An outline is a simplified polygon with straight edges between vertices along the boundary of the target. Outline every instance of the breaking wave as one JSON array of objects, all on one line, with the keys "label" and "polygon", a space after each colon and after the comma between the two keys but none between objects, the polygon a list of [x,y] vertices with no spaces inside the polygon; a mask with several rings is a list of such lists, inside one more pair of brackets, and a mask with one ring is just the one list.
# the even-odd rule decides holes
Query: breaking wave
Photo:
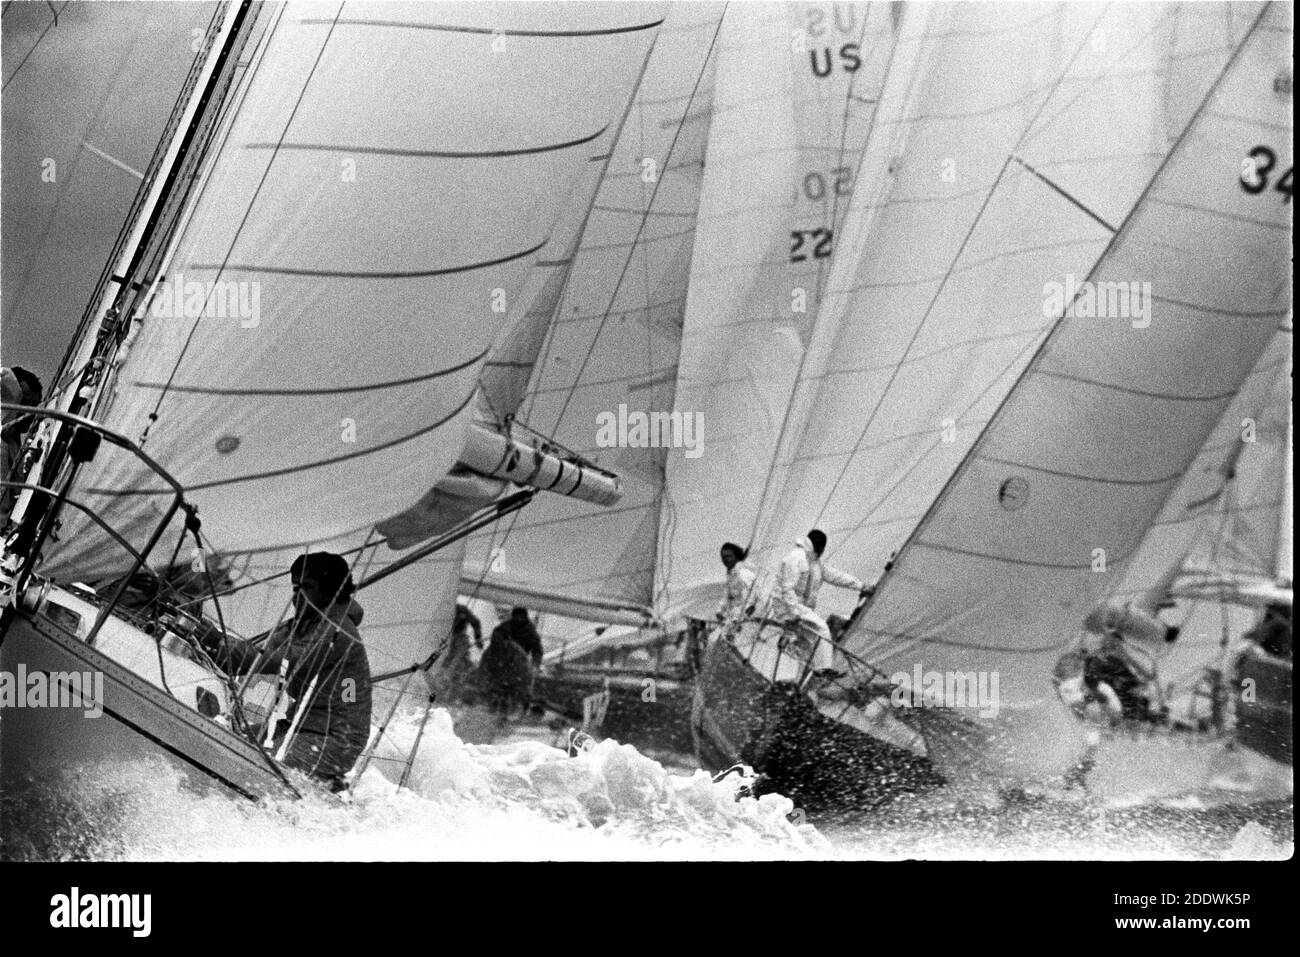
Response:
[{"label": "breaking wave", "polygon": [[5,850],[8,857],[110,860],[682,860],[971,858],[1156,859],[1282,859],[1293,855],[1292,802],[1213,806],[1196,800],[1119,806],[1033,797],[989,802],[940,791],[902,800],[855,820],[806,822],[788,798],[775,794],[752,797],[753,777],[736,772],[715,783],[704,770],[678,774],[632,747],[612,740],[586,742],[574,753],[532,739],[470,745],[457,735],[451,713],[438,708],[429,718],[405,789],[396,784],[419,726],[413,716],[396,721],[347,802],[310,788],[302,800],[247,801],[186,787],[181,771],[162,763],[113,764],[81,769],[62,781],[60,802],[42,805],[40,835]]}]

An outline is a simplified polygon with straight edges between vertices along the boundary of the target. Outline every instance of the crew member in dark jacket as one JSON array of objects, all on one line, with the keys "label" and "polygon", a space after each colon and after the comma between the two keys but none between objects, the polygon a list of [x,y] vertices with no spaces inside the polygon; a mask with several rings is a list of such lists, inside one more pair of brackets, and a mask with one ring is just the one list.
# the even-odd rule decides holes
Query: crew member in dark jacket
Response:
[{"label": "crew member in dark jacket", "polygon": [[366,746],[371,732],[371,695],[368,659],[357,629],[363,610],[352,598],[354,587],[347,561],[336,554],[320,552],[299,556],[291,566],[294,617],[273,630],[262,645],[227,638],[223,643],[210,649],[216,662],[235,674],[285,674],[284,690],[291,701],[288,717],[276,722],[272,746],[278,751],[296,719],[298,724],[284,758],[285,763],[324,781],[336,792],[347,787],[344,779]]},{"label": "crew member in dark jacket", "polygon": [[514,607],[510,618],[498,625],[492,632],[489,645],[483,656],[479,667],[491,706],[501,720],[506,720],[517,705],[526,708],[532,703],[533,671],[541,663],[543,652],[541,638],[532,623],[525,608]]},{"label": "crew member in dark jacket", "polygon": [[499,634],[512,640],[531,658],[534,667],[540,666],[543,655],[543,647],[541,638],[529,617],[528,610],[522,607],[513,607],[510,618],[498,625],[494,630],[491,637],[494,641]]}]

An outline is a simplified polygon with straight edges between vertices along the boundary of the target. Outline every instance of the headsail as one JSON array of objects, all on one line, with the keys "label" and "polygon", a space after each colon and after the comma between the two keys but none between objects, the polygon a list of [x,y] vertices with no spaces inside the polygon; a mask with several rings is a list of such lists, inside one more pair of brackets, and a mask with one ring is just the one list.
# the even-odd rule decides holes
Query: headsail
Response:
[{"label": "headsail", "polygon": [[719,39],[717,94],[701,197],[697,249],[686,307],[676,409],[701,418],[707,430],[704,454],[693,457],[674,451],[668,463],[669,490],[674,503],[668,609],[710,615],[716,609],[721,576],[717,548],[727,539],[744,545],[751,539],[768,486],[798,371],[815,328],[822,322],[822,295],[831,259],[842,243],[841,227],[855,189],[864,187],[859,163],[893,53],[898,27],[896,5],[841,3],[744,4],[729,7]]},{"label": "headsail", "polygon": [[[704,152],[711,116],[715,38],[723,8],[712,3],[674,6],[662,30],[574,251],[561,266],[549,264],[519,339],[494,355],[498,371],[484,383],[496,416],[514,415],[515,428],[524,427],[619,474],[623,491],[621,500],[610,508],[558,497],[538,498],[520,514],[470,541],[462,588],[466,595],[602,622],[642,623],[653,615],[661,520],[665,509],[663,441],[673,441],[671,421],[662,435],[657,428],[672,410]],[[516,410],[509,405],[518,393],[501,372],[506,362],[531,368],[529,385]],[[635,431],[642,415],[657,432]],[[542,320],[548,320],[544,338],[537,335]]]},{"label": "headsail", "polygon": [[1112,601],[1135,604],[1150,612],[1175,603],[1161,618],[1181,628],[1177,641],[1163,649],[1148,649],[1160,655],[1159,674],[1162,684],[1175,695],[1188,690],[1207,668],[1219,666],[1219,652],[1247,630],[1259,616],[1259,608],[1284,596],[1290,581],[1278,558],[1288,548],[1283,538],[1291,522],[1286,514],[1288,447],[1292,373],[1290,328],[1276,334],[1147,534],[1139,550],[1110,596]]},{"label": "headsail", "polygon": [[[908,9],[845,225],[808,359],[804,363],[761,527],[758,545],[780,553],[812,526],[829,533],[829,560],[869,581],[877,575],[923,514],[1029,359],[1051,322],[1043,309],[1044,280],[1086,275],[1152,173],[1166,145],[1164,96],[1174,24],[1166,9],[1149,6],[985,6],[960,4]],[[827,594],[830,610],[849,611],[843,595]],[[1048,213],[1063,201],[1070,212]]]},{"label": "headsail", "polygon": [[[620,116],[662,16],[657,5],[384,4],[288,5],[272,10],[246,78],[227,99],[229,115],[161,275],[145,277],[158,285],[123,355],[101,421],[137,441],[184,484],[215,547],[225,551],[296,546],[358,531],[407,507],[445,475],[460,451],[478,376],[502,320],[493,302],[516,294],[588,161],[587,147]],[[104,454],[82,478],[92,503],[137,544],[155,518],[156,487],[126,461]],[[110,570],[121,553],[78,517],[70,516],[46,570],[86,574]]]},{"label": "headsail", "polygon": [[[1058,712],[1050,680],[1053,663],[1090,608],[1128,566],[1146,533],[1290,309],[1290,8],[1278,5],[1259,11],[1209,93],[1103,257],[993,419],[901,553],[871,608],[852,630],[846,644],[888,671],[992,672],[1000,675],[1000,709],[1021,712],[1020,730],[1040,734]],[[1152,321],[1096,314],[1096,293],[1139,288],[1149,282]],[[1035,773],[1061,769],[1074,758],[1065,739],[1054,755],[1038,738]],[[1062,198],[1057,216],[1078,218],[1087,214]],[[1252,153],[1260,162],[1242,172]]]}]

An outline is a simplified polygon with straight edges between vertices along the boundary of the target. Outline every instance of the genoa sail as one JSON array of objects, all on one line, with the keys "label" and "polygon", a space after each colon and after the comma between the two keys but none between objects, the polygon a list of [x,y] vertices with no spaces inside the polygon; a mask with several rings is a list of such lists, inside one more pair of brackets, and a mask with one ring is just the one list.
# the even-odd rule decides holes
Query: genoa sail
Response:
[{"label": "genoa sail", "polygon": [[[1085,276],[1108,244],[1111,228],[1133,205],[1167,146],[1163,84],[1175,59],[1167,50],[1177,27],[1160,8],[1071,5],[1061,8],[948,6],[907,10],[877,114],[831,271],[810,358],[803,364],[756,543],[771,561],[811,527],[829,534],[828,561],[869,581],[878,575],[915,526],[1017,378],[1052,323],[1043,306],[1045,277]],[[852,605],[847,593],[827,593],[827,609],[847,613]],[[1076,215],[1046,215],[1064,194],[1074,198]],[[1087,129],[1088,150],[1080,150],[1080,129]]]},{"label": "genoa sail", "polygon": [[[539,497],[529,507],[469,541],[461,588],[467,597],[520,605],[572,619],[640,624],[653,620],[658,580],[663,573],[660,528],[671,505],[665,493],[666,445],[692,424],[671,419],[705,148],[710,127],[715,43],[723,7],[711,3],[674,6],[666,20],[589,209],[579,226],[582,235],[558,264],[546,263],[520,336],[496,354],[485,387],[491,412],[620,476],[622,499],[608,507],[556,496]],[[521,394],[522,369],[529,373]]]},{"label": "genoa sail", "polygon": [[[587,147],[621,114],[662,16],[657,6],[574,4],[551,10],[519,5],[292,4],[261,10],[249,68],[227,97],[217,144],[200,175],[165,262],[117,360],[98,418],[138,443],[182,483],[213,549],[225,553],[299,546],[365,530],[417,501],[453,467],[465,436],[478,377],[502,322],[493,300],[517,294],[588,159]],[[166,495],[136,463],[105,453],[82,475],[87,500],[132,543],[142,543]],[[47,572],[104,573],[125,560],[121,551],[85,519],[69,516]]]},{"label": "genoa sail", "polygon": [[1125,575],[1110,596],[1112,601],[1134,604],[1181,628],[1176,642],[1150,651],[1159,655],[1159,673],[1166,696],[1177,697],[1200,680],[1206,668],[1220,666],[1221,652],[1253,624],[1262,605],[1283,599],[1291,583],[1278,558],[1288,548],[1282,538],[1291,521],[1285,513],[1288,482],[1292,334],[1289,325],[1275,335],[1151,528]]},{"label": "genoa sail", "polygon": [[[1208,94],[1101,259],[978,440],[903,548],[872,605],[850,632],[846,645],[890,672],[998,673],[1004,746],[987,755],[1004,775],[1058,773],[1078,756],[1068,735],[1050,681],[1053,664],[1086,615],[1131,562],[1145,535],[1289,312],[1290,57],[1291,25],[1286,7],[1242,10],[1254,17]],[[1096,290],[1125,289],[1149,282],[1151,322],[1097,312]],[[1059,216],[1084,216],[1076,206],[1063,204]],[[1252,154],[1274,160],[1243,169]]]},{"label": "genoa sail", "polygon": [[729,8],[720,33],[715,114],[701,194],[695,257],[686,307],[676,405],[681,414],[698,416],[707,430],[705,454],[692,456],[674,450],[667,465],[675,519],[670,529],[671,567],[666,605],[672,612],[711,617],[718,605],[721,575],[717,552],[722,541],[749,543],[763,506],[783,430],[793,434],[785,416],[814,330],[824,320],[822,301],[831,256],[836,255],[849,202],[861,182],[861,158],[894,51],[899,21],[892,5],[841,3],[739,4]]}]

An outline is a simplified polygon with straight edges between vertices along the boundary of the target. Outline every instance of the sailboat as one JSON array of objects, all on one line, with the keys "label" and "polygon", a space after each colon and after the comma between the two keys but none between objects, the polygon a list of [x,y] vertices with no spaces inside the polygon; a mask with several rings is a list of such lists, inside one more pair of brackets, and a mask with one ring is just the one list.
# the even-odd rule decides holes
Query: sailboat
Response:
[{"label": "sailboat", "polygon": [[[1161,790],[1174,791],[1207,779],[1246,791],[1263,791],[1269,777],[1285,780],[1291,760],[1291,662],[1281,648],[1266,648],[1258,627],[1289,620],[1292,601],[1290,481],[1291,328],[1289,320],[1276,334],[1151,528],[1124,578],[1089,621],[1095,629],[1098,620],[1119,624],[1128,650],[1151,679],[1132,716],[1102,721],[1104,742],[1092,759],[1096,789],[1118,789],[1144,779],[1132,766],[1150,737],[1171,736],[1182,767],[1166,759],[1161,769]],[[1146,793],[1156,793],[1148,778]]]},{"label": "sailboat", "polygon": [[[364,631],[374,682],[396,704],[428,668],[449,621],[454,589],[438,589],[460,566],[426,559],[527,502],[540,484],[506,494],[511,464],[506,437],[475,435],[472,419],[479,378],[527,278],[628,106],[663,17],[657,5],[375,4],[238,4],[219,6],[47,402],[23,450],[27,478],[5,483],[19,498],[6,519],[0,671],[50,681],[64,707],[5,708],[0,740],[6,854],[55,813],[69,776],[99,762],[161,761],[179,769],[190,784],[252,798],[312,788],[261,741],[247,688],[208,660],[195,636],[202,627],[266,629],[284,615],[287,560],[324,547],[349,557],[361,593],[403,595],[423,606]],[[608,502],[618,497],[618,477],[551,447],[534,451],[529,472],[555,492]],[[148,621],[127,613],[122,600],[141,575],[160,587]],[[203,588],[198,601],[167,588],[177,567]],[[81,674],[97,681],[92,702],[68,683]]]},{"label": "sailboat", "polygon": [[[753,429],[747,387],[756,386],[771,409],[765,429],[774,434],[792,382],[786,360],[797,354],[810,311],[801,305],[791,311],[789,285],[815,301],[836,224],[842,221],[874,103],[893,47],[896,24],[889,6],[848,3],[704,5],[674,7],[665,23],[619,147],[563,288],[537,314],[556,331],[540,355],[511,352],[511,365],[532,372],[523,404],[493,403],[565,440],[626,478],[624,503],[609,511],[554,499],[470,541],[462,594],[540,610],[548,649],[536,683],[542,700],[585,725],[644,747],[690,750],[689,714],[698,638],[720,604],[718,545],[743,533],[732,528],[728,514],[744,514],[737,477],[766,473],[762,449],[772,438]],[[623,448],[592,447],[592,422],[617,413],[617,434],[632,437]],[[673,434],[635,446],[636,419],[669,415]],[[644,176],[646,159],[665,171],[662,180]],[[633,170],[642,180],[639,196],[624,185]],[[596,315],[582,315],[578,303],[595,303]],[[793,232],[802,235],[800,250],[789,252]],[[653,124],[640,116],[651,103]],[[568,356],[587,356],[573,369]]]},{"label": "sailboat", "polygon": [[[460,589],[463,600],[520,607],[536,614],[547,651],[534,683],[535,698],[588,730],[644,747],[690,752],[688,675],[661,613],[663,581],[668,569],[662,530],[673,518],[664,472],[673,442],[693,441],[693,419],[669,416],[677,383],[681,334],[713,109],[716,64],[724,23],[724,4],[672,4],[625,117],[589,190],[590,202],[552,234],[551,247],[530,277],[527,307],[486,367],[480,425],[534,444],[536,434],[621,477],[621,498],[613,507],[552,496],[471,537],[466,542]],[[648,656],[641,666],[621,667],[627,656]]]},{"label": "sailboat", "polygon": [[[804,692],[808,663],[763,620],[737,622],[710,645],[693,716],[702,760],[717,767],[746,759],[805,807],[824,802],[867,804],[884,789],[926,786],[936,778],[1013,788],[1059,778],[1077,765],[1087,736],[1053,691],[1052,665],[1126,573],[1152,524],[1289,313],[1289,7],[982,8],[905,6],[898,44],[857,182],[874,187],[856,192],[813,333],[821,355],[805,359],[795,402],[807,408],[775,463],[778,506],[758,516],[757,544],[776,554],[814,524],[828,531],[828,559],[844,567],[885,569],[869,604],[842,609],[851,620],[836,652],[847,679],[827,695]],[[1133,287],[1149,281],[1153,320],[1096,310],[1095,290]],[[967,165],[960,182],[935,177],[945,158]],[[1274,158],[1265,180],[1242,171],[1252,156]]]}]

